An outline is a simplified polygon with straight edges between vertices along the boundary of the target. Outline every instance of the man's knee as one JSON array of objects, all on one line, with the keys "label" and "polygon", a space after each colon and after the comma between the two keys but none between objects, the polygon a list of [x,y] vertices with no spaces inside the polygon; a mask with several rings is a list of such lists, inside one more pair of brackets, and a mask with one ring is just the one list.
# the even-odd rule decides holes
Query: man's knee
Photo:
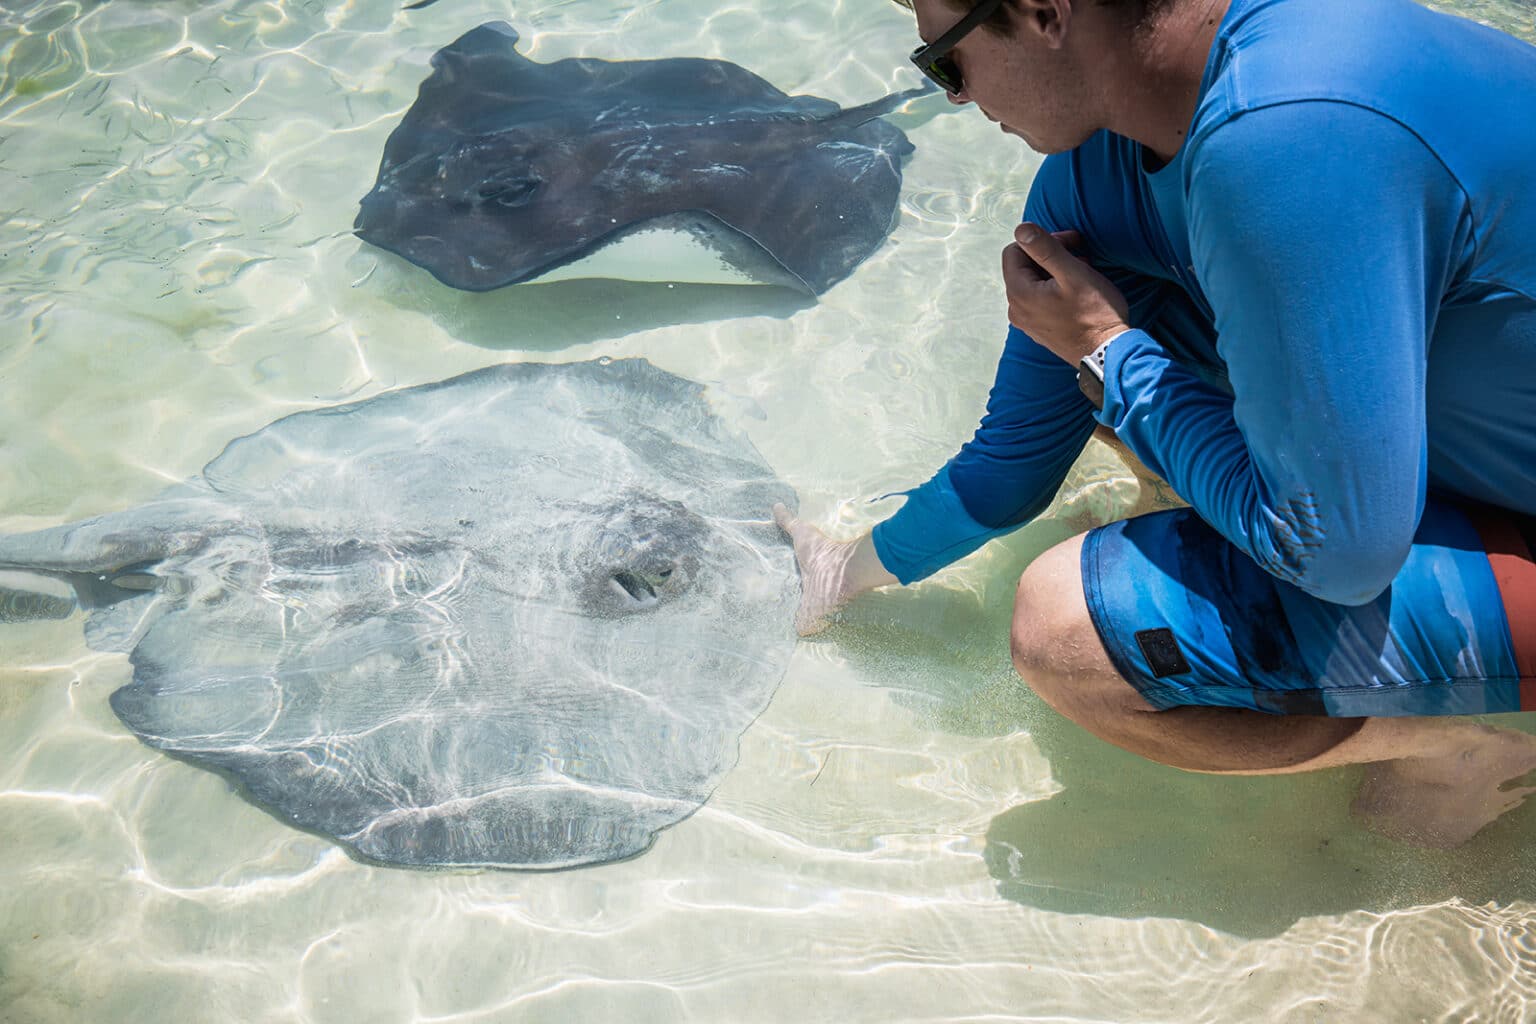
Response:
[{"label": "man's knee", "polygon": [[1072,674],[1085,631],[1093,633],[1082,592],[1079,565],[1081,537],[1059,544],[1035,559],[1021,576],[1016,592],[1010,639],[1014,665],[1023,679],[1049,700],[1046,690],[1059,680]]},{"label": "man's knee", "polygon": [[1128,712],[1152,710],[1138,692],[1121,677],[1111,661],[1089,613],[1080,570],[1082,536],[1058,544],[1035,560],[1021,576],[1016,595],[1010,639],[1014,666],[1025,683],[1053,708],[1086,726],[1121,717]]}]

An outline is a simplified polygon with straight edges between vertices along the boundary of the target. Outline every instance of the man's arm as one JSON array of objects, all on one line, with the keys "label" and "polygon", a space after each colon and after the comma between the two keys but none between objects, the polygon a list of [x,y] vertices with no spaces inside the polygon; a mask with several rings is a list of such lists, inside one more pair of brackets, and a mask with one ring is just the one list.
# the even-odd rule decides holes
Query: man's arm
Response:
[{"label": "man's arm", "polygon": [[1093,411],[1076,387],[1075,373],[1016,328],[1009,331],[985,415],[971,440],[927,482],[908,493],[905,505],[873,531],[874,545],[881,563],[903,583],[914,582],[973,552],[989,540],[1019,527],[1045,508],[1094,429]]},{"label": "man's arm", "polygon": [[1190,231],[1196,270],[1217,315],[1218,345],[1236,398],[1225,396],[1168,359],[1153,336],[1135,330],[1122,335],[1109,350],[1102,420],[1219,531],[1269,572],[1327,601],[1357,605],[1376,598],[1403,565],[1420,516],[1426,488],[1425,375],[1429,334],[1453,268],[1451,256],[1465,206],[1461,190],[1432,153],[1401,125],[1369,110],[1338,103],[1308,102],[1251,112],[1217,129],[1187,156]]},{"label": "man's arm", "polygon": [[[1077,389],[1075,367],[1067,366],[1016,327],[1008,332],[985,416],[971,440],[927,482],[907,493],[906,504],[871,533],[851,541],[834,541],[780,508],[775,517],[794,543],[804,589],[797,626],[803,634],[825,628],[829,614],[855,595],[884,584],[916,582],[1030,520],[1049,504],[1096,425],[1092,407]],[[1187,321],[1188,304],[1175,284],[1139,273],[1130,266],[1159,264],[1139,235],[1139,198],[1135,193],[1136,149],[1103,133],[1077,151],[1047,158],[1036,177],[1025,211],[1026,219],[1083,235],[1088,256],[1128,299],[1133,322],[1152,326],[1168,312]],[[1084,199],[1082,182],[1096,189],[1092,203]]]},{"label": "man's arm", "polygon": [[[984,418],[970,441],[933,478],[908,493],[906,505],[874,529],[873,542],[881,564],[905,584],[919,580],[1033,519],[1049,504],[1096,426],[1091,406],[1077,389],[1075,366],[1068,366],[1018,328],[1009,329]],[[1047,158],[1034,181],[1023,217],[1050,231],[1077,231],[1084,239],[1086,254],[1126,297],[1133,323],[1151,326],[1167,301],[1172,282],[1147,277],[1121,264],[1154,259],[1138,252],[1134,149],[1103,134],[1073,153]]]}]

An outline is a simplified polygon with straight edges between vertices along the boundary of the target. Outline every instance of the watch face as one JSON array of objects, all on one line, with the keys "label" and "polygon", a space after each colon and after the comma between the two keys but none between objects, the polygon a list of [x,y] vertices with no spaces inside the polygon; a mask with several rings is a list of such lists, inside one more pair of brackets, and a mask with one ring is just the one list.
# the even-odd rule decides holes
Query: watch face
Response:
[{"label": "watch face", "polygon": [[1081,362],[1077,376],[1079,389],[1093,405],[1095,409],[1102,410],[1104,399],[1104,382],[1102,376],[1103,369],[1101,364],[1097,364],[1090,355]]}]

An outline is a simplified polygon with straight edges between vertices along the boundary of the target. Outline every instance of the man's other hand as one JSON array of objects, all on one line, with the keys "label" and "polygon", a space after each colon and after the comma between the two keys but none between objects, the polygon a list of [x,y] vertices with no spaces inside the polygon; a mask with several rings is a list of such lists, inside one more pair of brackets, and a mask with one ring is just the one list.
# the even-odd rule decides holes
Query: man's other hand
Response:
[{"label": "man's other hand", "polygon": [[1073,366],[1103,343],[1128,329],[1129,308],[1121,292],[1106,278],[1068,250],[1081,246],[1081,238],[1075,230],[1049,234],[1027,221],[1015,229],[1015,241],[1003,249],[1002,266],[1010,323]]}]

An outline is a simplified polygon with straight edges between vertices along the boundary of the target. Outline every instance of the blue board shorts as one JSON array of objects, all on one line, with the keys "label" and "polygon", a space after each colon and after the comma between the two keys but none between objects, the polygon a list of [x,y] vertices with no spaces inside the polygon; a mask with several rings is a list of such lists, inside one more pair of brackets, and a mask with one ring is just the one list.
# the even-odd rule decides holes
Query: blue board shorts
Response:
[{"label": "blue board shorts", "polygon": [[1359,607],[1331,604],[1271,576],[1188,509],[1150,514],[1096,529],[1084,539],[1081,560],[1083,583],[1092,620],[1114,665],[1153,707],[1224,706],[1274,713],[1338,716],[1437,716],[1536,710],[1536,519],[1509,512],[1429,500],[1406,563],[1385,593]]}]

